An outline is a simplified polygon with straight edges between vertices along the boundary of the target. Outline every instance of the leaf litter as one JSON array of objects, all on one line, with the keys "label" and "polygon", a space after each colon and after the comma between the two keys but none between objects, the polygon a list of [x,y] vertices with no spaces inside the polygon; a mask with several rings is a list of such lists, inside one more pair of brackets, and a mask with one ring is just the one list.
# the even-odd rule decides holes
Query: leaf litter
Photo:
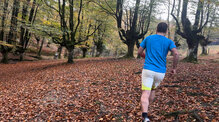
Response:
[{"label": "leaf litter", "polygon": [[[141,81],[142,59],[122,59],[100,58],[86,60],[78,60],[73,64],[66,64],[64,60],[52,61],[22,62],[14,64],[0,64],[0,120],[3,121],[88,121],[141,121],[141,108],[140,104],[141,86]],[[219,121],[218,112],[218,70],[219,64],[205,60],[201,60],[199,64],[180,62],[178,68],[178,74],[173,76],[169,72],[169,67],[171,67],[171,62],[168,63],[168,69],[164,80],[156,91],[156,97],[154,102],[149,108],[149,115],[152,121],[171,121],[175,120],[184,121]]]}]

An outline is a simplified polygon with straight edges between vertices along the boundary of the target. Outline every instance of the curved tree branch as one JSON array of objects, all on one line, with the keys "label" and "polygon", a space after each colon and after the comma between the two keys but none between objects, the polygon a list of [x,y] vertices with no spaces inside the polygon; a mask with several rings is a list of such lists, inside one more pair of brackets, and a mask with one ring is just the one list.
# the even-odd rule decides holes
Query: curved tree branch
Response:
[{"label": "curved tree branch", "polygon": [[173,5],[171,13],[172,16],[176,22],[177,28],[177,32],[176,30],[177,34],[178,34],[184,38],[186,38],[186,36],[181,30],[179,22],[175,15],[173,13],[175,6],[175,0],[173,1]]},{"label": "curved tree branch", "polygon": [[50,8],[54,10],[59,13],[59,10],[54,7],[50,5],[46,2],[48,0],[43,0],[44,3]]},{"label": "curved tree branch", "polygon": [[207,25],[209,17],[210,12],[209,8],[210,10],[209,6],[209,2],[207,8],[208,8],[207,17],[205,23],[201,26],[200,27],[197,31],[194,32],[197,33],[201,32],[203,28]]},{"label": "curved tree branch", "polygon": [[[147,23],[148,21],[146,28],[147,29],[143,32],[141,32],[143,33],[139,35],[138,38],[139,39],[143,38],[144,36],[148,31],[150,23],[151,18],[151,14],[153,9],[154,0],[150,0],[150,6],[149,4],[150,8],[149,13],[147,20],[148,18]],[[142,24],[142,26],[143,26],[143,25]]]},{"label": "curved tree branch", "polygon": [[[106,1],[106,0],[105,1],[107,3],[107,6],[110,8],[111,11],[110,11],[101,5],[101,4],[95,1],[89,1],[94,3],[103,9],[101,8],[106,13],[112,16],[114,19],[116,19],[116,12],[114,11],[113,10],[112,7]],[[112,12],[111,12],[112,11]]]},{"label": "curved tree branch", "polygon": [[76,26],[74,33],[75,31],[75,35],[76,33],[80,23],[80,17],[82,9],[82,0],[80,0],[80,7],[78,15],[78,22]]}]

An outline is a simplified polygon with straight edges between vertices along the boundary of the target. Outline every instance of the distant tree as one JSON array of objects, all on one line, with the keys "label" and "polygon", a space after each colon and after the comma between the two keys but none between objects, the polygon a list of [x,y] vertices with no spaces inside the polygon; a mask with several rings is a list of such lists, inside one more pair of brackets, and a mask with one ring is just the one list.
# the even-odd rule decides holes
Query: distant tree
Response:
[{"label": "distant tree", "polygon": [[[101,23],[96,27],[98,28],[94,28],[97,26],[93,24],[92,26],[92,22],[93,23],[89,16],[86,19],[84,15],[85,11],[82,11],[81,23],[79,27],[78,34],[79,32],[78,36],[76,36],[77,41],[78,39],[78,43],[80,46],[81,51],[82,49],[83,54],[83,58],[87,57],[86,56],[86,54],[89,48],[90,48],[90,44],[88,42],[90,37],[94,34],[101,24]],[[87,8],[89,7],[88,4],[89,5],[88,3],[86,9]]]},{"label": "distant tree", "polygon": [[[58,41],[59,44],[65,47],[68,51],[68,63],[73,63],[73,57],[75,45],[79,44],[78,43],[76,40],[76,34],[78,30],[78,28],[81,23],[81,13],[83,6],[83,0],[80,0],[78,5],[79,5],[77,9],[73,7],[75,7],[75,0],[63,0],[53,1],[53,2],[58,4],[58,8],[55,7],[57,6],[52,6],[51,3],[46,0],[44,0],[45,4],[49,7],[57,12],[58,12],[60,19],[60,24],[62,33],[62,37],[61,40]],[[77,17],[74,14],[76,10]],[[67,5],[68,7],[70,9],[67,9]],[[68,10],[69,10],[69,12],[65,11]],[[76,20],[77,19],[77,22]],[[70,22],[67,22],[68,21]]]},{"label": "distant tree", "polygon": [[[57,12],[58,12],[60,19],[60,24],[61,28],[62,36],[61,40],[55,42],[65,47],[68,51],[68,63],[73,63],[73,58],[75,46],[80,44],[83,41],[81,40],[77,40],[76,36],[79,31],[78,30],[81,24],[81,20],[82,16],[81,15],[83,7],[83,0],[63,0],[53,1],[53,3],[57,3],[58,4],[58,8],[55,7],[57,6],[53,6],[46,0],[44,0],[46,5],[51,8]],[[66,11],[69,10],[68,12]]]},{"label": "distant tree", "polygon": [[59,45],[58,49],[57,50],[58,55],[58,59],[61,59],[61,57],[63,46]]},{"label": "distant tree", "polygon": [[[198,3],[197,10],[196,8],[195,21],[193,25],[192,25],[188,17],[187,16],[188,4],[188,0],[183,0],[183,5],[181,17],[181,21],[183,29],[183,32],[181,31],[179,22],[178,20],[173,13],[175,5],[175,0],[174,1],[173,6],[171,14],[175,20],[178,27],[177,28],[177,34],[178,34],[184,38],[185,38],[188,45],[189,50],[189,54],[188,55],[185,59],[186,61],[191,62],[197,62],[197,57],[199,41],[204,37],[200,36],[200,33],[204,27],[205,27],[208,22],[209,14],[209,2],[204,2],[203,0],[199,0]],[[207,3],[207,15],[206,20],[203,24],[203,13],[201,16],[201,12],[203,9],[204,3]]]},{"label": "distant tree", "polygon": [[[140,4],[140,0],[136,0],[135,7],[134,5],[134,10],[130,8],[129,12],[129,14],[127,8],[125,11],[127,21],[124,21],[123,18],[124,10],[123,6],[124,2],[123,0],[117,0],[116,14],[117,26],[119,33],[120,39],[126,44],[128,48],[128,53],[127,51],[126,57],[134,57],[133,53],[135,44],[138,40],[139,39],[143,38],[146,33],[147,33],[150,23],[152,10],[154,2],[154,0],[150,0],[149,7],[148,6],[149,10],[148,13],[143,13],[143,14],[142,18],[138,18],[142,16],[139,15]],[[124,23],[125,27],[122,26]],[[146,23],[145,18],[147,21]],[[147,20],[146,18],[144,17],[147,17]],[[147,15],[149,16],[145,16],[146,15]]]},{"label": "distant tree", "polygon": [[[125,57],[134,57],[133,53],[135,44],[138,40],[143,38],[147,32],[150,24],[151,16],[153,7],[155,2],[154,0],[150,0],[150,3],[145,2],[142,7],[141,0],[136,0],[136,1],[133,7],[124,7],[124,0],[117,0],[115,10],[114,9],[109,3],[111,1],[104,1],[106,5],[105,6],[98,0],[98,2],[94,2],[98,5],[108,14],[113,16],[115,19],[117,23],[118,32],[121,40],[122,40],[123,43],[127,45],[128,51]],[[143,8],[145,9],[140,9]]]},{"label": "distant tree", "polygon": [[37,58],[41,59],[41,55],[42,51],[45,41],[45,37],[42,38],[42,40],[40,36],[35,36],[35,40],[36,38],[37,42],[40,42],[41,40],[41,44],[38,50],[37,57]]},{"label": "distant tree", "polygon": [[88,50],[89,50],[90,46],[88,43],[89,42],[86,42],[80,46],[80,48],[82,51],[82,57],[85,58]]},{"label": "distant tree", "polygon": [[[208,55],[208,50],[206,49],[208,49],[207,45],[211,43],[210,39],[210,35],[212,31],[214,21],[216,20],[216,15],[217,7],[216,9],[217,5],[213,5],[215,6],[212,8],[212,12],[213,11],[211,16],[209,16],[210,19],[209,23],[210,21],[210,27],[209,25],[208,30],[206,36],[206,37],[201,40],[200,39],[200,44],[202,47],[202,51],[201,55]],[[204,31],[203,34],[204,36]],[[207,27],[206,28],[207,30]]]},{"label": "distant tree", "polygon": [[[36,5],[36,0],[33,0],[32,6],[30,11],[29,14],[29,18],[27,15],[28,13],[28,5],[30,4],[30,0],[28,0],[23,2],[22,17],[22,22],[21,22],[22,24],[20,28],[21,28],[20,36],[20,40],[19,44],[18,51],[20,54],[20,61],[24,60],[23,59],[23,55],[25,51],[26,50],[31,36],[31,32],[30,31],[27,27],[28,26],[32,26],[35,20],[39,5],[37,3]],[[26,22],[27,17],[28,17],[28,22]]]},{"label": "distant tree", "polygon": [[94,44],[96,47],[96,57],[98,57],[103,53],[104,47],[104,39],[106,36],[106,24],[102,24],[97,30],[93,37]]}]

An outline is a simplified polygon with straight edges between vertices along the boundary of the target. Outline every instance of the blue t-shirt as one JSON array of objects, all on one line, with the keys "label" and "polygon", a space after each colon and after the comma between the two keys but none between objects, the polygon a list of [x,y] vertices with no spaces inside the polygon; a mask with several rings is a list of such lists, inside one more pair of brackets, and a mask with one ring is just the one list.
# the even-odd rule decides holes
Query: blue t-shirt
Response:
[{"label": "blue t-shirt", "polygon": [[141,47],[145,49],[146,47],[145,54],[145,60],[144,67],[142,68],[149,70],[161,73],[165,73],[166,71],[166,59],[168,52],[169,51],[173,48],[177,48],[176,47],[173,41],[169,39],[164,36],[155,34],[156,35],[152,35],[145,38],[140,45]]}]

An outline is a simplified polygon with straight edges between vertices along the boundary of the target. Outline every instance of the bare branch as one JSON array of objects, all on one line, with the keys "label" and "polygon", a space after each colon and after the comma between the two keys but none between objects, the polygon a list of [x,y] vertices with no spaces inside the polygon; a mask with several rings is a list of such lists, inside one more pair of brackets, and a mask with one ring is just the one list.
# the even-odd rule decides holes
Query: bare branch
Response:
[{"label": "bare branch", "polygon": [[[99,24],[97,28],[95,28],[95,29],[92,33],[87,36],[88,37],[92,36],[99,28],[102,24],[103,23]],[[89,33],[89,32],[88,31],[88,33]]]},{"label": "bare branch", "polygon": [[[103,11],[110,15],[112,15],[116,20],[116,16],[115,18],[116,14],[115,10],[114,12],[111,6],[106,2],[106,0],[104,1],[108,4],[106,5],[112,10],[110,11],[104,7],[99,3],[95,1],[90,1],[92,2],[99,6],[100,8],[101,6],[101,9],[105,10]],[[112,11],[112,12],[111,13],[111,11]]]},{"label": "bare branch", "polygon": [[148,22],[146,28],[147,29],[143,32],[141,32],[143,33],[139,35],[138,38],[139,39],[144,37],[144,36],[148,31],[150,23],[151,18],[151,14],[153,9],[154,0],[150,0],[150,5],[149,3],[150,8],[147,22]]},{"label": "bare branch", "polygon": [[119,32],[120,39],[121,39],[123,43],[127,44],[127,42],[125,38],[126,38],[125,34],[126,36],[125,32],[126,31],[120,28],[122,30],[117,31]]},{"label": "bare branch", "polygon": [[182,36],[184,38],[187,36],[182,32],[181,31],[180,25],[177,18],[176,17],[173,13],[175,6],[175,0],[173,1],[173,5],[171,13],[172,17],[175,19],[177,27],[177,32],[176,30],[177,34],[178,34]]},{"label": "bare branch", "polygon": [[207,8],[208,8],[207,17],[205,23],[201,26],[200,27],[197,31],[194,32],[198,33],[201,32],[203,28],[207,25],[209,17],[210,12],[209,8],[210,10],[209,6],[209,2]]},{"label": "bare branch", "polygon": [[90,35],[89,33],[91,24],[89,24],[88,34],[85,39],[81,39],[81,40],[75,43],[76,45],[80,44],[80,43],[85,41],[89,39],[89,37],[93,35],[99,28],[102,24],[99,24],[97,28],[96,26],[95,29]]},{"label": "bare branch", "polygon": [[116,14],[116,13],[108,3],[106,0],[105,1],[107,5],[114,14]]},{"label": "bare branch", "polygon": [[198,25],[200,20],[200,14],[202,9],[203,11],[203,2],[199,0],[196,12],[195,17],[195,22],[193,26],[193,29],[196,30],[198,29]]},{"label": "bare branch", "polygon": [[78,27],[80,23],[80,16],[82,9],[82,0],[80,0],[80,7],[78,15],[78,22],[75,29],[75,34],[77,31]]},{"label": "bare branch", "polygon": [[48,0],[43,0],[43,1],[47,6],[56,11],[59,13],[59,10],[54,7],[50,5],[46,2]]}]

